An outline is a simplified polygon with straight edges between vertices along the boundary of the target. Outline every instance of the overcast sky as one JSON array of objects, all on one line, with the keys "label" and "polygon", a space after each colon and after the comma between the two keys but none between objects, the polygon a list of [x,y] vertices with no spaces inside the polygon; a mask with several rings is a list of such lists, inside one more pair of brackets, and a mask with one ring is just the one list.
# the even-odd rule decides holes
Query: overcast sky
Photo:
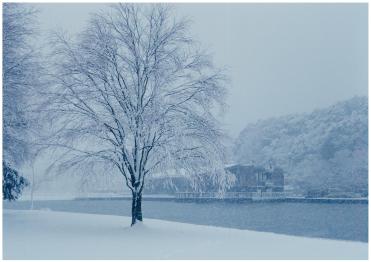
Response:
[{"label": "overcast sky", "polygon": [[[193,20],[191,32],[204,46],[214,54],[214,62],[221,67],[227,67],[231,82],[227,101],[229,108],[223,120],[225,127],[231,136],[236,137],[246,124],[264,118],[292,113],[307,112],[358,95],[368,95],[368,67],[367,4],[175,4],[176,15],[185,15]],[[41,32],[61,28],[74,34],[79,32],[87,21],[89,14],[105,7],[100,4],[38,4]]]}]

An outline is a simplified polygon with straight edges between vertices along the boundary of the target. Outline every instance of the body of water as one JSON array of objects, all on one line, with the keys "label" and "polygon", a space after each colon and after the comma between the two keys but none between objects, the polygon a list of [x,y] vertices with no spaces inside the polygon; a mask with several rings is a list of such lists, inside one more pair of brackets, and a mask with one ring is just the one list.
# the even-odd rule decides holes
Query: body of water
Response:
[{"label": "body of water", "polygon": [[[368,204],[340,203],[300,203],[270,202],[230,203],[222,202],[200,203],[185,203],[173,201],[143,201],[143,219],[151,218],[195,224],[206,225],[271,232],[290,235],[336,239],[368,242]],[[34,201],[34,209],[48,209],[56,211],[61,211],[130,216],[131,204],[130,200],[52,200],[48,201]],[[27,209],[31,206],[29,201],[18,201],[16,202],[4,202],[3,207],[7,209]]]}]

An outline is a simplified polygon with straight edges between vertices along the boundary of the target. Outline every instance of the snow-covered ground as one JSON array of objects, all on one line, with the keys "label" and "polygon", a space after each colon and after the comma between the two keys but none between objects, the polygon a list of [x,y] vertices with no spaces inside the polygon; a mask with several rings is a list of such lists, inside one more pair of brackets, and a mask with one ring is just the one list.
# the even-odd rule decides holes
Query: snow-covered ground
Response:
[{"label": "snow-covered ground", "polygon": [[368,245],[364,243],[298,237],[244,230],[195,225],[151,219],[146,219],[144,224],[129,228],[130,218],[128,217],[45,211],[35,211],[3,210],[3,259],[10,259],[368,259]]}]

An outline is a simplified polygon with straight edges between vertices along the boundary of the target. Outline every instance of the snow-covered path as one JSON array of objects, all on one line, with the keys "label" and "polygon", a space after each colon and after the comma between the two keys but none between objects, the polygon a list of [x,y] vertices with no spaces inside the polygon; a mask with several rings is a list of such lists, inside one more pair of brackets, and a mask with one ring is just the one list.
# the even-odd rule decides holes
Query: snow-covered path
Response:
[{"label": "snow-covered path", "polygon": [[368,245],[364,243],[297,237],[243,230],[186,224],[152,219],[146,219],[145,223],[132,228],[128,227],[131,218],[126,217],[46,211],[33,211],[3,210],[3,259],[10,259],[368,259]]}]

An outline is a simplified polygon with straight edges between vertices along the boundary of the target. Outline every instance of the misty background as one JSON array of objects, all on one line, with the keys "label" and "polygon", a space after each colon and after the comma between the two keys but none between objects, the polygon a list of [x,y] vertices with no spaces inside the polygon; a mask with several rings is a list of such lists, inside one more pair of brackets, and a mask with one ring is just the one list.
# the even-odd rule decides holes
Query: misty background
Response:
[{"label": "misty background", "polygon": [[[230,85],[227,101],[227,110],[221,118],[224,128],[232,139],[232,145],[237,138],[241,141],[240,132],[248,125],[262,119],[300,113],[309,113],[316,109],[326,108],[338,102],[357,96],[368,96],[368,49],[367,4],[173,4],[177,16],[185,16],[192,20],[190,32],[213,57],[216,65],[225,68],[230,78]],[[34,4],[39,11],[38,18],[40,33],[37,45],[44,46],[52,30],[64,30],[72,36],[78,34],[85,26],[91,13],[107,8],[104,4]],[[46,191],[54,192],[62,190],[64,192],[78,184],[80,188],[84,183],[84,178],[61,177],[61,181],[50,183],[44,187]],[[118,190],[123,188],[121,177],[117,177],[117,184],[112,177],[103,177],[95,182],[99,185],[116,185]],[[48,162],[48,157],[41,157],[36,164],[36,170],[41,172]],[[94,179],[89,179],[91,185]],[[61,182],[67,186],[61,187]]]},{"label": "misty background", "polygon": [[[368,47],[367,4],[173,4],[174,8],[178,16],[186,16],[192,20],[191,32],[204,48],[213,54],[215,65],[227,68],[231,83],[227,101],[228,109],[224,117],[225,128],[234,139],[247,124],[260,119],[292,113],[308,112],[357,95],[368,95]],[[39,15],[41,42],[45,39],[50,31],[62,29],[73,35],[81,31],[89,19],[89,14],[108,7],[103,4],[35,4],[40,11]]]}]

